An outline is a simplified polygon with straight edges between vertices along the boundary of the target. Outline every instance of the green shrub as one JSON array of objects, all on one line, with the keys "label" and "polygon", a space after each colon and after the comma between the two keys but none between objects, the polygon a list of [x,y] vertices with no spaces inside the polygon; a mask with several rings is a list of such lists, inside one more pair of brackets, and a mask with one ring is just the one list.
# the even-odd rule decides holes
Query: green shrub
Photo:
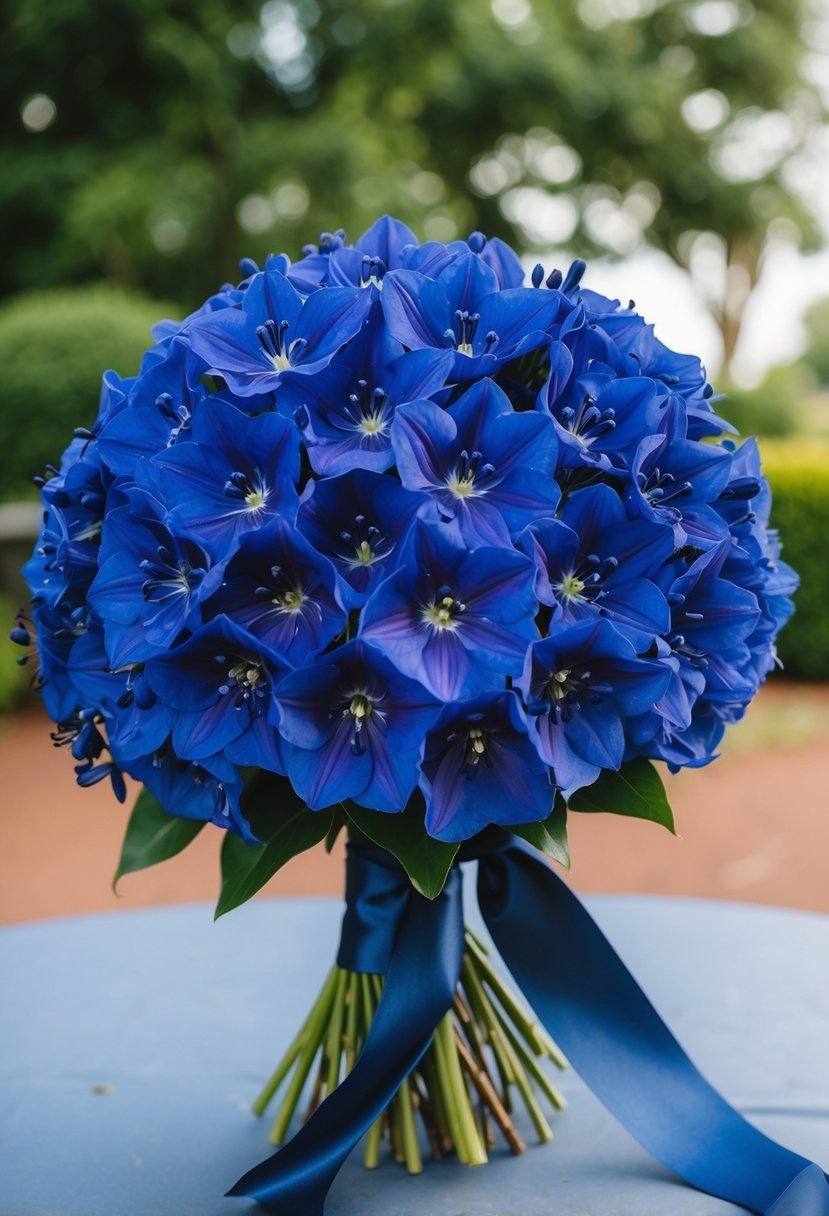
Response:
[{"label": "green shrub", "polygon": [[779,653],[786,677],[813,680],[829,680],[829,561],[827,555],[829,532],[829,445],[801,440],[762,444],[763,466],[770,483],[773,497],[772,522],[780,531],[783,544],[783,558],[799,573],[801,584],[795,596],[796,613],[780,634]]},{"label": "green shrub", "polygon": [[728,398],[722,405],[722,413],[738,430],[742,436],[756,435],[771,438],[789,437],[808,428],[811,420],[810,405],[816,389],[816,380],[812,368],[799,364],[773,366],[760,385],[752,389],[740,389],[734,386],[721,388]]},{"label": "green shrub", "polygon": [[142,353],[152,342],[150,327],[170,310],[152,300],[104,285],[27,293],[0,306],[0,364],[3,382],[0,408],[3,442],[0,446],[0,500],[22,498],[31,492],[31,478],[48,463],[56,463],[76,427],[90,425],[96,415],[102,373],[111,367],[124,377],[136,373]]},{"label": "green shrub", "polygon": [[811,367],[821,385],[829,385],[829,296],[816,302],[809,310],[804,318],[807,335],[807,348],[801,360]]},{"label": "green shrub", "polygon": [[4,595],[0,595],[0,713],[9,711],[25,697],[30,685],[30,681],[34,668],[31,663],[22,667],[18,662],[18,657],[23,655],[21,648],[9,640],[8,633],[15,621],[15,607],[10,599]]}]

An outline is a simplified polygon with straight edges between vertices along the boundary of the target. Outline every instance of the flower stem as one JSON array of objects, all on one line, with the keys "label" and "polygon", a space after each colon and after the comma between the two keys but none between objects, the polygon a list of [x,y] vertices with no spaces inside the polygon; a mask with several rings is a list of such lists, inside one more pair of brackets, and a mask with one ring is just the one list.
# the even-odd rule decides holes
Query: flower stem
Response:
[{"label": "flower stem", "polygon": [[350,973],[337,967],[337,981],[333,999],[332,1011],[326,1039],[326,1053],[328,1061],[328,1068],[324,1086],[329,1094],[335,1089],[339,1081],[343,1044],[343,1026],[345,1014],[345,995]]},{"label": "flower stem", "polygon": [[332,968],[319,999],[306,1024],[307,1036],[301,1050],[295,1070],[291,1078],[285,1097],[275,1120],[270,1136],[271,1142],[279,1146],[283,1141],[306,1080],[318,1051],[325,1032],[337,981],[336,968]]},{"label": "flower stem", "polygon": [[405,1164],[409,1174],[418,1174],[422,1172],[423,1168],[420,1146],[414,1119],[411,1091],[408,1078],[405,1078],[395,1098],[395,1112],[398,1117]]},{"label": "flower stem", "polygon": [[329,974],[321,991],[306,1020],[269,1080],[253,1104],[253,1112],[258,1116],[262,1115],[295,1061],[301,1053],[308,1039],[310,1031],[324,1004],[330,1000],[331,993],[330,986],[335,973],[339,969],[335,967]]},{"label": "flower stem", "polygon": [[[493,967],[486,948],[468,929],[461,978],[452,1008],[440,1021],[431,1044],[414,1071],[402,1082],[386,1110],[376,1119],[364,1137],[364,1164],[372,1169],[380,1165],[382,1141],[387,1131],[392,1156],[412,1174],[422,1173],[423,1161],[417,1114],[421,1118],[433,1159],[455,1151],[459,1161],[470,1166],[485,1164],[499,1129],[513,1153],[523,1153],[525,1145],[510,1116],[512,1089],[517,1089],[542,1141],[552,1138],[552,1130],[536,1098],[539,1093],[558,1111],[566,1102],[539,1063],[545,1056],[563,1068],[566,1062],[551,1038]],[[282,1143],[316,1062],[316,1071],[309,1092],[308,1116],[353,1068],[365,1043],[383,993],[384,979],[380,975],[349,972],[336,966],[330,972],[306,1020],[255,1103],[254,1110],[260,1115],[288,1077],[288,1082],[270,1137],[275,1144]]]},{"label": "flower stem", "polygon": [[439,1075],[452,1137],[458,1157],[464,1164],[475,1165],[485,1164],[487,1160],[486,1151],[481,1141],[469,1098],[469,1094],[459,1062],[451,1014],[446,1014],[438,1025],[435,1034],[434,1043]]}]

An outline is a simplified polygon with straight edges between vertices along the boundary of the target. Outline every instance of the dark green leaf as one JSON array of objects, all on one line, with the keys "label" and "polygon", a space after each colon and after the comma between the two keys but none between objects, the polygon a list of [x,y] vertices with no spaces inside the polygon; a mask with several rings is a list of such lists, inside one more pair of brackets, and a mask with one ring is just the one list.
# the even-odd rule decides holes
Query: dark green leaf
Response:
[{"label": "dark green leaf", "polygon": [[650,820],[660,824],[676,835],[674,819],[661,778],[651,762],[641,758],[624,765],[618,772],[606,770],[593,785],[576,792],[569,801],[569,810],[584,812],[605,812]]},{"label": "dark green leaf", "polygon": [[393,814],[367,810],[350,803],[344,804],[349,818],[356,827],[379,846],[391,852],[402,864],[416,890],[429,899],[435,899],[442,889],[459,848],[459,844],[441,842],[429,836],[425,829],[422,803],[413,800],[403,813]]},{"label": "dark green leaf", "polygon": [[567,834],[567,807],[561,795],[557,792],[551,814],[545,820],[516,826],[512,828],[513,832],[562,865],[565,869],[570,869],[570,858]]},{"label": "dark green leaf", "polygon": [[147,868],[173,857],[184,849],[195,837],[205,825],[203,821],[172,816],[165,812],[158,801],[146,788],[139,795],[131,814],[125,835],[118,867],[113,880],[113,891],[123,875]]},{"label": "dark green leaf", "polygon": [[344,810],[341,806],[337,806],[334,810],[334,816],[332,825],[325,839],[325,849],[327,853],[331,853],[341,830],[345,827],[348,821],[347,816]]},{"label": "dark green leaf", "polygon": [[292,858],[322,841],[331,830],[334,819],[334,809],[316,812],[309,810],[297,797],[287,779],[260,772],[245,789],[242,800],[242,808],[254,832],[264,843],[260,845],[248,844],[232,833],[227,834],[222,846],[221,863],[222,886],[215,912],[217,918],[250,899]]}]

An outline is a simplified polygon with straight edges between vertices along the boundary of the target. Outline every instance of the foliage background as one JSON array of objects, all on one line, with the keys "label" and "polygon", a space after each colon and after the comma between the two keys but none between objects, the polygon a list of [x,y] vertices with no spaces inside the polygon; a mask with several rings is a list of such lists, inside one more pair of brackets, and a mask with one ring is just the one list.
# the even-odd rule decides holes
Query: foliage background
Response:
[{"label": "foliage background", "polygon": [[814,470],[825,467],[825,450],[802,451],[818,434],[829,434],[829,302],[816,305],[807,319],[807,348],[798,363],[774,369],[750,390],[732,383],[732,357],[774,246],[814,252],[824,246],[828,17],[824,0],[460,0],[93,0],[30,0],[4,8],[0,97],[7,120],[0,135],[0,224],[8,238],[0,266],[0,353],[5,371],[0,413],[5,439],[0,458],[0,500],[26,496],[32,472],[58,455],[73,427],[91,421],[103,367],[131,374],[153,318],[185,313],[236,271],[237,259],[283,249],[297,255],[302,239],[341,224],[355,237],[383,210],[398,214],[426,238],[451,239],[477,228],[503,237],[549,268],[572,257],[625,258],[651,247],[688,274],[721,335],[722,367],[713,369],[740,432],[789,438],[778,513],[790,555],[803,576],[802,613],[786,631],[790,671],[829,676],[829,652],[800,647],[826,627],[820,546],[798,544],[809,528],[826,535],[829,507]]}]

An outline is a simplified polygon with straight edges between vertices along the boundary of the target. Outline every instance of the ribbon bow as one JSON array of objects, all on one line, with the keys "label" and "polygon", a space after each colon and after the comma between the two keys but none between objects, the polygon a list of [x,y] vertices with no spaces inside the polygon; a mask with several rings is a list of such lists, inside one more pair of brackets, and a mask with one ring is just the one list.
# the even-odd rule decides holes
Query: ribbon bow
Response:
[{"label": "ribbon bow", "polygon": [[[501,833],[479,852],[478,902],[496,947],[536,1013],[587,1085],[629,1132],[662,1163],[697,1188],[767,1216],[829,1216],[829,1179],[819,1166],[774,1142],[745,1121],[698,1072],[582,904],[537,852],[518,838]],[[322,1216],[329,1187],[351,1150],[389,1104],[399,1086],[427,1049],[436,1025],[451,1006],[460,973],[464,944],[460,866],[453,867],[441,896],[430,902],[412,889],[402,868],[384,851],[361,839],[349,841],[345,916],[338,961],[346,969],[386,974],[383,993],[357,1066],[285,1147],[246,1174],[227,1194],[251,1197],[280,1216]],[[556,927],[553,933],[537,934],[539,924]]]}]

